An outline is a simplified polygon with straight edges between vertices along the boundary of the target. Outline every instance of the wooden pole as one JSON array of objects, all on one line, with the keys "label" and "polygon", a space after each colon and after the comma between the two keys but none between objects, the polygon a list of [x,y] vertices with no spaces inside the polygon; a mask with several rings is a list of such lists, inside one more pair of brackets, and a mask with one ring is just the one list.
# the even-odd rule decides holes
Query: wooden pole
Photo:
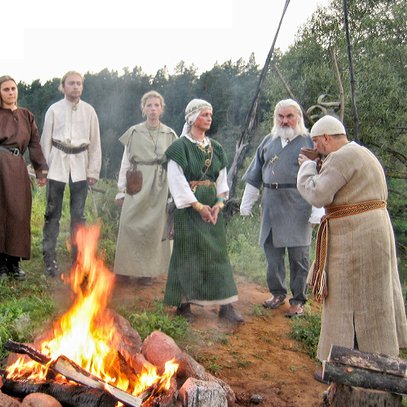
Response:
[{"label": "wooden pole", "polygon": [[228,182],[230,190],[229,193],[230,198],[234,197],[236,190],[238,169],[242,166],[245,156],[246,150],[248,146],[250,138],[250,134],[253,128],[258,106],[261,88],[262,88],[265,78],[269,68],[270,62],[274,53],[275,44],[277,40],[284,16],[291,0],[286,0],[285,4],[278,27],[264,65],[260,75],[259,81],[255,91],[255,94],[245,121],[245,125],[242,133],[236,145],[235,155],[228,174]]},{"label": "wooden pole", "polygon": [[346,35],[347,49],[349,63],[349,67],[351,88],[352,108],[354,119],[354,140],[359,143],[360,142],[359,135],[359,123],[357,107],[356,102],[355,87],[354,68],[353,70],[352,52],[350,38],[349,30],[348,13],[347,0],[344,0],[343,4],[344,6],[344,22]]}]

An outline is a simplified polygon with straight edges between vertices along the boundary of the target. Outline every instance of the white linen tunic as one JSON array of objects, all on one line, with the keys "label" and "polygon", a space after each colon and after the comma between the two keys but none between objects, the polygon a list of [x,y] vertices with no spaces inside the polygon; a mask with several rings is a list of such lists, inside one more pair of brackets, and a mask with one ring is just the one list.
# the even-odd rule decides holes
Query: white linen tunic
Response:
[{"label": "white linen tunic", "polygon": [[[73,182],[83,181],[89,178],[99,179],[99,175],[101,166],[101,149],[100,134],[98,118],[94,109],[91,105],[81,100],[76,105],[70,102],[65,98],[50,106],[45,115],[44,126],[40,143],[49,168],[48,178],[60,182],[68,183],[70,175]],[[68,154],[51,145],[53,139],[68,146],[75,147],[87,145],[88,149],[82,152],[75,154]]]}]

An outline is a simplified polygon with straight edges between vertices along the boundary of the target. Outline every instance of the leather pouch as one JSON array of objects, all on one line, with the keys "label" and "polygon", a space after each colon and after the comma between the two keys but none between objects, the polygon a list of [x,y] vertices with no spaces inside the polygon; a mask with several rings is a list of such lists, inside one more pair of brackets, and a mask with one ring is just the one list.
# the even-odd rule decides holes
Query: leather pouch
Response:
[{"label": "leather pouch", "polygon": [[133,164],[131,168],[127,171],[126,176],[126,193],[130,195],[134,195],[139,192],[142,188],[143,180],[143,175],[141,171],[137,169],[137,165]]}]

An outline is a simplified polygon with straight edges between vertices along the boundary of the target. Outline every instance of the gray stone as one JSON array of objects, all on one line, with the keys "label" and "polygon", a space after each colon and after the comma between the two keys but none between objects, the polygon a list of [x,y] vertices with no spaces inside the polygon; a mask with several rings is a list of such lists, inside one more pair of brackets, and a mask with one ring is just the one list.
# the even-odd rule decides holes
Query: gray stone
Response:
[{"label": "gray stone", "polygon": [[227,407],[228,405],[226,394],[222,388],[217,382],[211,381],[209,382],[192,378],[188,378],[179,391],[179,398],[181,399],[183,407]]}]

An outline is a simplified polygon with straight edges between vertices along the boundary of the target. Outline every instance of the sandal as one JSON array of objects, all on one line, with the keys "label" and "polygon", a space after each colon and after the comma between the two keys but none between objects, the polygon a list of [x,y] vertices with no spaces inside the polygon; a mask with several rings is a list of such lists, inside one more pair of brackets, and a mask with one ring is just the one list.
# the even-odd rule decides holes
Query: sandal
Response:
[{"label": "sandal", "polygon": [[285,314],[285,316],[289,318],[296,317],[302,317],[305,315],[304,312],[304,306],[301,304],[291,304],[288,311]]},{"label": "sandal", "polygon": [[285,296],[283,295],[276,295],[278,296],[274,296],[267,300],[262,303],[263,307],[271,309],[275,309],[279,307],[285,303]]}]

